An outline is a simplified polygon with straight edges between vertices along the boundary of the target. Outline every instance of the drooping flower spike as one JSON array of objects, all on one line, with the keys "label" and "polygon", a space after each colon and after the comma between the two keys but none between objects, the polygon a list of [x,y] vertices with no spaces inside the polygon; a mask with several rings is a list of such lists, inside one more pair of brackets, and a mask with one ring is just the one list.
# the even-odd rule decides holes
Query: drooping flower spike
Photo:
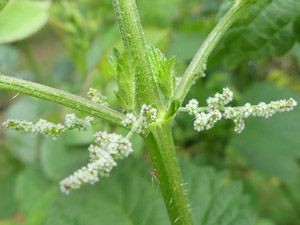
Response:
[{"label": "drooping flower spike", "polygon": [[99,176],[103,177],[107,177],[112,169],[117,165],[115,160],[124,158],[128,156],[132,151],[132,145],[128,138],[114,133],[110,134],[106,132],[98,132],[94,136],[95,138],[95,142],[89,146],[90,162],[85,166],[78,170],[68,177],[64,179],[60,182],[60,190],[64,193],[69,194],[71,190],[77,189],[81,187],[85,183],[94,184],[99,181]]}]

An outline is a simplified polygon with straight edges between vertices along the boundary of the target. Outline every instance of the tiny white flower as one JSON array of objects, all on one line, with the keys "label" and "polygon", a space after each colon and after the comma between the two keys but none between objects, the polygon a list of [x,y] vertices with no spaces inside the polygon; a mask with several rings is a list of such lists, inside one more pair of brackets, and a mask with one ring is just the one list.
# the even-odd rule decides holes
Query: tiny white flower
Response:
[{"label": "tiny white flower", "polygon": [[199,102],[195,99],[191,99],[187,105],[185,107],[188,111],[190,115],[191,115],[195,114],[198,107]]},{"label": "tiny white flower", "polygon": [[214,108],[222,107],[227,104],[233,100],[233,92],[227,87],[225,88],[223,88],[223,92],[222,94],[218,93],[216,93],[214,97],[210,97],[207,99],[207,103],[209,107]]},{"label": "tiny white flower", "polygon": [[108,99],[106,98],[108,97],[101,95],[100,91],[98,91],[98,90],[94,88],[90,88],[87,93],[88,98],[92,101],[96,103],[101,104],[105,106],[107,106],[107,102],[104,102]]},{"label": "tiny white flower", "polygon": [[88,130],[91,126],[91,122],[95,119],[92,117],[88,116],[83,119],[77,118],[74,113],[70,114],[66,114],[65,117],[65,123],[64,123],[67,128],[73,129],[75,128],[81,131]]},{"label": "tiny white flower", "polygon": [[157,109],[152,107],[153,106],[149,105],[143,104],[141,108],[140,113],[138,116],[136,116],[132,113],[128,113],[127,112],[126,117],[122,122],[122,124],[125,126],[131,126],[133,130],[137,133],[141,133],[146,134],[147,132],[146,130],[150,124],[156,120],[157,116]]},{"label": "tiny white flower", "polygon": [[133,123],[137,120],[136,116],[132,113],[128,113],[127,112],[126,117],[121,123],[125,126],[129,126],[133,125]]}]

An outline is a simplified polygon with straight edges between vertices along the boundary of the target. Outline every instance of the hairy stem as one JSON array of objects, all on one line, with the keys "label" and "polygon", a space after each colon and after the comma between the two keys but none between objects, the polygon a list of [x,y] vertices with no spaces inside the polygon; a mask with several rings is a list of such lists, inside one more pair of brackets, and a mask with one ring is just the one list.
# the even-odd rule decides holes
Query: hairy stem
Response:
[{"label": "hairy stem", "polygon": [[5,76],[0,74],[0,90],[11,91],[35,97],[42,99],[60,104],[94,116],[111,122],[117,125],[124,127],[121,122],[121,121],[125,119],[124,115],[116,111],[93,102],[73,94],[69,93],[53,88],[47,86],[32,82],[16,78]]},{"label": "hairy stem", "polygon": [[165,121],[159,124],[155,124],[150,127],[151,132],[148,136],[144,138],[147,148],[153,164],[154,169],[156,169],[157,177],[159,181],[159,186],[163,196],[170,220],[171,224],[182,225],[193,225],[194,223],[182,176],[175,151],[171,128],[171,121]]},{"label": "hairy stem", "polygon": [[162,108],[161,103],[159,96],[158,88],[154,80],[154,74],[151,67],[150,58],[147,50],[146,43],[143,32],[138,13],[136,6],[135,0],[113,0],[113,4],[117,19],[119,27],[124,46],[127,51],[131,52],[132,56],[137,58],[138,64],[136,70],[135,85],[135,89],[137,97],[138,108],[139,110],[142,104],[154,104],[158,108]]},{"label": "hairy stem", "polygon": [[218,43],[230,27],[239,17],[244,11],[249,6],[255,2],[251,0],[236,0],[232,7],[218,23],[203,43],[195,55],[187,69],[184,74],[176,90],[173,99],[174,100],[180,99],[181,104],[189,91],[194,81],[200,77],[204,75],[204,71],[206,67],[206,63],[208,58]]}]

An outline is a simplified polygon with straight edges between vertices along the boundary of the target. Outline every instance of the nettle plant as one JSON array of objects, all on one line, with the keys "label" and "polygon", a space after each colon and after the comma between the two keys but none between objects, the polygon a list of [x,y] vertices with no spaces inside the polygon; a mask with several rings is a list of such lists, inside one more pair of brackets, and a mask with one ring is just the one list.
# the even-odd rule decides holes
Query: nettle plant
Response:
[{"label": "nettle plant", "polygon": [[130,140],[134,133],[142,135],[153,165],[153,175],[159,182],[159,189],[162,194],[171,224],[193,225],[194,222],[177,158],[172,135],[172,126],[178,113],[183,112],[190,114],[194,119],[194,129],[199,132],[213,128],[214,124],[222,119],[232,120],[235,125],[234,130],[238,133],[242,132],[245,127],[244,120],[251,116],[268,118],[278,112],[291,111],[298,104],[293,98],[266,103],[262,102],[257,105],[247,103],[243,106],[235,107],[227,106],[233,99],[233,92],[225,86],[222,92],[208,98],[206,106],[199,106],[197,99],[191,99],[184,107],[183,103],[190,89],[198,79],[205,76],[206,64],[208,58],[220,40],[233,23],[240,17],[247,8],[256,2],[255,0],[235,0],[231,8],[218,23],[199,49],[182,77],[175,78],[175,57],[167,59],[159,49],[149,44],[145,40],[136,5],[135,0],[112,0],[125,50],[121,53],[115,49],[109,59],[119,89],[115,94],[124,111],[119,112],[109,107],[105,97],[96,89],[90,88],[87,94],[87,99],[59,90],[39,84],[11,77],[0,75],[0,89],[28,95],[63,105],[88,114],[86,118],[79,118],[74,114],[67,114],[63,123],[55,124],[40,118],[36,123],[11,119],[3,123],[4,127],[20,131],[51,136],[55,139],[62,133],[72,129],[85,130],[90,128],[95,117],[108,121],[114,124],[128,129],[128,134],[124,136],[118,134],[99,131],[94,134],[95,141],[88,148],[90,159],[86,166],[82,167],[60,182],[60,190],[66,194],[86,183],[94,184],[99,181],[99,177],[106,177],[117,164],[118,160],[126,158],[133,150]]}]

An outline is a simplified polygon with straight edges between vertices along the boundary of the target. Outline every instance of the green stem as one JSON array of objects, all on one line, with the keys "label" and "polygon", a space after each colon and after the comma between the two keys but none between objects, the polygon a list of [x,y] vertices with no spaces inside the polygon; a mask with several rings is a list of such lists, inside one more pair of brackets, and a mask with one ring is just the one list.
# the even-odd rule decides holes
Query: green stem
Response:
[{"label": "green stem", "polygon": [[154,80],[154,74],[151,66],[150,59],[147,49],[145,40],[136,5],[135,0],[113,0],[113,6],[116,14],[117,20],[119,27],[124,46],[127,51],[131,52],[132,56],[137,58],[138,64],[136,69],[135,82],[138,106],[139,110],[142,104],[154,104],[158,108],[162,108],[161,99],[160,101],[159,95],[158,88]]},{"label": "green stem", "polygon": [[184,74],[176,90],[173,99],[174,100],[180,99],[181,105],[183,101],[190,89],[195,80],[198,79],[201,75],[204,76],[204,72],[206,65],[207,60],[210,55],[218,43],[230,27],[248,7],[255,2],[251,0],[236,0],[232,7],[218,23],[203,43],[195,55],[187,69]]},{"label": "green stem", "polygon": [[124,127],[121,122],[125,119],[124,115],[116,111],[93,102],[73,94],[69,93],[53,88],[43,85],[36,83],[2,75],[0,73],[0,90],[11,91],[35,97],[42,99],[60,104],[94,116],[111,122],[120,126]]},{"label": "green stem", "polygon": [[175,225],[193,225],[194,223],[182,176],[180,170],[175,150],[172,136],[171,123],[170,121],[164,121],[163,123],[151,125],[150,128],[151,133],[146,137],[144,139],[150,156],[153,164],[154,169],[156,169],[156,175],[159,181],[159,187],[162,193],[171,223]]}]

